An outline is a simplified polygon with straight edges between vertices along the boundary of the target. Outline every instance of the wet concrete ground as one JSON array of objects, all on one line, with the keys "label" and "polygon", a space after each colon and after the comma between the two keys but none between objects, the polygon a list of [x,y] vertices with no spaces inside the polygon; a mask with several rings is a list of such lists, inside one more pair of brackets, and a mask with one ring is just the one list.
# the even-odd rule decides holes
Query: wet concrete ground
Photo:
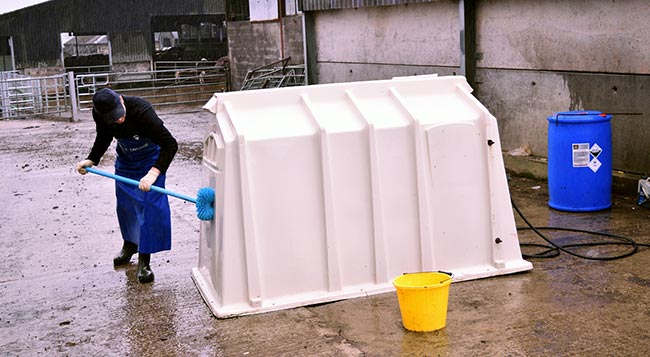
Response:
[{"label": "wet concrete ground", "polygon": [[[630,257],[611,261],[584,260],[565,253],[550,259],[531,259],[535,268],[530,272],[451,284],[446,329],[431,333],[413,333],[402,328],[398,303],[394,293],[224,320],[215,319],[203,301],[189,274],[198,257],[198,222],[192,204],[170,197],[173,219],[173,250],[151,256],[156,279],[152,284],[138,285],[136,277],[136,256],[127,267],[114,268],[111,260],[122,244],[114,212],[113,180],[90,174],[81,177],[74,171],[74,164],[85,157],[92,143],[94,126],[87,115],[77,123],[43,120],[0,121],[0,256],[0,354],[6,356],[88,356],[420,356],[641,356],[650,354],[650,252],[646,246]],[[612,209],[594,213],[567,213],[548,209],[546,182],[511,177],[510,184],[514,201],[535,226],[559,226],[610,232],[632,238],[641,243],[650,243],[650,210],[636,207],[634,193],[614,196]],[[209,114],[161,114],[180,144],[180,151],[168,172],[168,189],[193,196],[201,183],[200,152]],[[580,253],[602,257],[627,251],[629,246],[582,247]],[[569,244],[586,239],[572,232],[548,232],[558,243]],[[520,232],[520,242],[544,243],[528,231]],[[99,167],[110,172],[113,158],[111,153]],[[537,250],[525,247],[525,254]]]}]

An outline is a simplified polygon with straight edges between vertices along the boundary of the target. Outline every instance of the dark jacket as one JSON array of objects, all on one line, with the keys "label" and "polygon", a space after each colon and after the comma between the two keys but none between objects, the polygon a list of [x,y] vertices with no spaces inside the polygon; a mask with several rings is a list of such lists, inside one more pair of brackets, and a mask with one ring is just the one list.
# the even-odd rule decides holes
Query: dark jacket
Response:
[{"label": "dark jacket", "polygon": [[108,148],[114,138],[130,138],[135,136],[146,137],[150,139],[161,148],[159,156],[153,167],[156,167],[163,174],[166,172],[178,149],[178,145],[176,140],[164,125],[163,121],[159,118],[152,105],[147,101],[139,97],[122,95],[126,109],[126,120],[121,124],[107,124],[93,111],[93,116],[96,126],[96,138],[90,153],[87,158],[97,164]]}]

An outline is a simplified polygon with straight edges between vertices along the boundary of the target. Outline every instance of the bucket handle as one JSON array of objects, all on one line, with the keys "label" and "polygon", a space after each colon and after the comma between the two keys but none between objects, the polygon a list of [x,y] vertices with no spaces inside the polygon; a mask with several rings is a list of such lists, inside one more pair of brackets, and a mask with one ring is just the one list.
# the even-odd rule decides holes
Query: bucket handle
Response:
[{"label": "bucket handle", "polygon": [[453,274],[451,272],[439,271],[437,272],[444,274],[445,274],[449,276],[448,278],[440,282],[441,283],[443,283],[447,281],[452,279],[453,278]]},{"label": "bucket handle", "polygon": [[411,274],[424,273],[439,273],[444,274],[449,276],[448,278],[439,282],[440,283],[442,283],[447,282],[447,281],[452,279],[453,277],[453,273],[439,270],[437,271],[426,271],[414,273],[403,273],[403,275]]}]

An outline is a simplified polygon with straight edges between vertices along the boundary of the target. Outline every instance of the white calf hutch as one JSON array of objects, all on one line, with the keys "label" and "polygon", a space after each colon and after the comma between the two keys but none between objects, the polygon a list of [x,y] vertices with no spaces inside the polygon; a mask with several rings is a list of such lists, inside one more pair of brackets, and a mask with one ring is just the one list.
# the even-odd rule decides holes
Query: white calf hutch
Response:
[{"label": "white calf hutch", "polygon": [[496,119],[473,96],[464,77],[419,76],[388,80],[318,85],[216,94],[204,107],[216,114],[204,146],[204,184],[216,189],[215,219],[201,223],[198,264],[191,274],[207,305],[218,318],[251,314],[393,291],[392,279],[405,272],[438,271],[453,272],[454,282],[531,270],[533,265],[522,259],[502,157]]}]

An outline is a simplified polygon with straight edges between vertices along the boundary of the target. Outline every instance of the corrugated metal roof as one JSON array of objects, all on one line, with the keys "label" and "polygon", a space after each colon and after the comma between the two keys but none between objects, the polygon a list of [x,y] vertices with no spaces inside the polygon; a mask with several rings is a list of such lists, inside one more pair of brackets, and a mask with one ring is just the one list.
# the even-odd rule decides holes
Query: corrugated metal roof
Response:
[{"label": "corrugated metal roof", "polygon": [[417,3],[422,3],[435,2],[439,0],[299,0],[299,9],[302,11],[317,11],[322,10],[345,9],[365,7],[398,5],[400,4]]}]

